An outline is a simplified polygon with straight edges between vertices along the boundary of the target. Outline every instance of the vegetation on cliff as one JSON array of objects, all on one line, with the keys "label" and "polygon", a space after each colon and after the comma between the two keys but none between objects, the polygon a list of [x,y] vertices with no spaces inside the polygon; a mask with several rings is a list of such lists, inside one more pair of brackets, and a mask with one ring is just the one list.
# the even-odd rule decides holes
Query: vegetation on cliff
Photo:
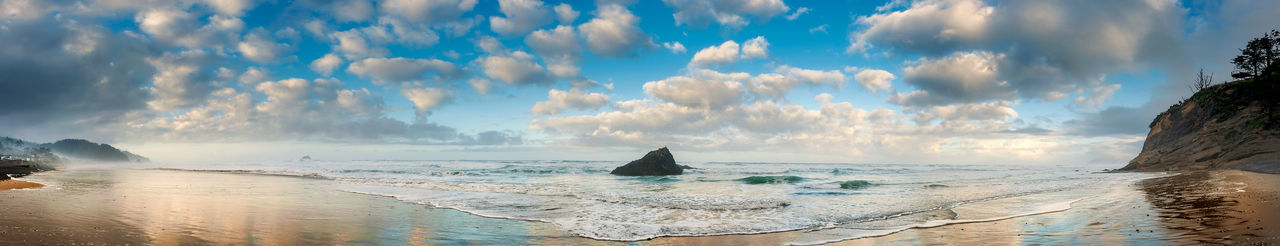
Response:
[{"label": "vegetation on cliff", "polygon": [[1250,41],[1237,58],[1230,60],[1237,67],[1232,77],[1239,80],[1213,85],[1212,76],[1202,73],[1192,83],[1191,88],[1195,93],[1156,116],[1149,126],[1151,129],[1143,145],[1142,152],[1121,170],[1157,171],[1211,169],[1240,169],[1264,172],[1280,172],[1280,65],[1280,33],[1274,30],[1258,38]]}]

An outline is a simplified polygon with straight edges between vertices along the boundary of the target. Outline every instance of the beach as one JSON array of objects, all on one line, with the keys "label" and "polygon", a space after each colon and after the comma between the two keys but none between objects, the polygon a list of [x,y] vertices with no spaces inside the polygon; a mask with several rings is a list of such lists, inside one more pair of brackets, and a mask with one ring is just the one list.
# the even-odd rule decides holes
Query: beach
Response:
[{"label": "beach", "polygon": [[545,222],[482,217],[452,209],[439,208],[383,196],[360,194],[336,188],[341,183],[327,179],[278,175],[172,170],[143,170],[112,168],[88,168],[43,172],[19,179],[45,185],[38,189],[0,190],[0,245],[97,244],[249,244],[282,245],[341,244],[370,245],[401,244],[421,245],[460,244],[612,245],[617,244],[666,245],[717,245],[728,244],[773,245],[805,243],[825,243],[847,245],[904,244],[1192,244],[1255,244],[1280,242],[1280,188],[1280,176],[1239,171],[1203,171],[1148,179],[1114,187],[1067,203],[1068,209],[998,219],[962,222],[966,219],[986,218],[1015,209],[1017,202],[976,202],[950,209],[952,213],[942,217],[959,222],[935,226],[923,226],[852,239],[829,241],[853,230],[806,230],[743,235],[665,237],[629,242],[598,240],[577,236]]}]

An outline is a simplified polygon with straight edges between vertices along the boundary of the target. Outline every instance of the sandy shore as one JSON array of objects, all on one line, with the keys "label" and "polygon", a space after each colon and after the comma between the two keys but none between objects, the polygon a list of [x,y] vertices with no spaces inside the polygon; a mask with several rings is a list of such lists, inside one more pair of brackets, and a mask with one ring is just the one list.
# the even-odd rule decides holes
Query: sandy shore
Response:
[{"label": "sandy shore", "polygon": [[[158,170],[67,170],[33,175],[25,179],[50,185],[50,188],[0,192],[0,245],[93,244],[244,244],[283,245],[340,244],[370,245],[399,244],[604,245],[629,244],[658,245],[776,245],[814,240],[812,233],[795,232],[697,237],[666,237],[637,242],[598,241],[570,235],[547,223],[485,218],[455,211],[402,202],[389,198],[337,191],[334,181],[299,177]],[[835,242],[839,245],[915,244],[1206,244],[1251,244],[1280,242],[1280,175],[1232,171],[1190,173],[1142,181],[1129,186],[1119,186],[1073,203],[1069,210],[987,222],[956,224],[927,228],[909,229],[888,235]],[[979,214],[983,211],[966,211],[962,214]]]},{"label": "sandy shore", "polygon": [[8,179],[0,180],[0,191],[8,190],[21,189],[28,189],[39,188],[44,187],[44,185],[37,183],[30,182],[18,180]]}]

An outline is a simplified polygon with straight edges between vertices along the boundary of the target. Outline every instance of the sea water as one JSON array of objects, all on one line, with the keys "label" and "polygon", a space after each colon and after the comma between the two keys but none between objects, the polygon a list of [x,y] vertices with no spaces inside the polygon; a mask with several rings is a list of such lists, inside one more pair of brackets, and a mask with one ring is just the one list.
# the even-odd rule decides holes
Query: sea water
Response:
[{"label": "sea water", "polygon": [[886,234],[911,228],[984,221],[1069,209],[1071,203],[1095,195],[1097,191],[1156,175],[1139,173],[1101,173],[1095,168],[1066,166],[853,164],[789,163],[680,163],[696,167],[674,176],[630,177],[609,175],[609,171],[625,162],[609,161],[282,161],[274,162],[148,164],[158,168],[285,175],[332,179],[343,191],[392,197],[406,202],[459,210],[479,216],[548,222],[573,235],[605,240],[641,240],[664,236],[693,236],[797,231],[811,234],[815,243]]}]

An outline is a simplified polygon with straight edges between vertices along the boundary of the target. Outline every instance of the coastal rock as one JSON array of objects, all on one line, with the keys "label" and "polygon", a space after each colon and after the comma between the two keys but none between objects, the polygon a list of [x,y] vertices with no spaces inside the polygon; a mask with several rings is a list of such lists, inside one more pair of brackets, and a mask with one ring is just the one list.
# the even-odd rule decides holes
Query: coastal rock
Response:
[{"label": "coastal rock", "polygon": [[1280,118],[1280,111],[1276,106],[1280,93],[1280,81],[1274,78],[1260,78],[1221,84],[1202,89],[1185,101],[1173,106],[1167,111],[1157,116],[1150,126],[1150,131],[1144,143],[1141,153],[1118,171],[1172,171],[1226,169],[1237,169],[1268,173],[1280,173],[1280,127],[1276,126]]},{"label": "coastal rock", "polygon": [[693,167],[684,166],[676,164],[673,156],[666,147],[648,152],[645,156],[637,160],[632,161],[625,165],[616,168],[609,174],[625,176],[651,176],[674,175],[678,175],[682,174],[684,169]]}]

